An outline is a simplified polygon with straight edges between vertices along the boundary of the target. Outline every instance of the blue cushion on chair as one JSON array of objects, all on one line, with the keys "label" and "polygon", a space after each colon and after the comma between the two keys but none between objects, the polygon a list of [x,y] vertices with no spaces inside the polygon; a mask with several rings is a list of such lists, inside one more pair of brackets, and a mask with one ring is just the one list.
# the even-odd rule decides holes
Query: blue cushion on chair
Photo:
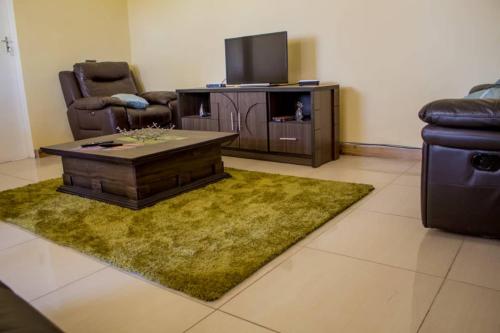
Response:
[{"label": "blue cushion on chair", "polygon": [[143,98],[133,94],[116,94],[111,97],[117,98],[126,103],[126,106],[131,108],[138,109],[144,109],[148,107],[149,103]]},{"label": "blue cushion on chair", "polygon": [[493,87],[486,89],[480,90],[470,94],[465,97],[467,99],[500,99],[500,87]]}]

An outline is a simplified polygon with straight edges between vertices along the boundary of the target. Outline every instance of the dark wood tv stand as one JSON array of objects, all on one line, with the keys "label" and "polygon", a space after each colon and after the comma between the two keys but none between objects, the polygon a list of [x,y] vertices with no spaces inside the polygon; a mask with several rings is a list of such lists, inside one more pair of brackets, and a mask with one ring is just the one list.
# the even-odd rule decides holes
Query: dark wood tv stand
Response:
[{"label": "dark wood tv stand", "polygon": [[[182,129],[195,130],[233,132],[239,133],[239,137],[222,148],[223,155],[308,165],[316,167],[339,157],[339,110],[340,106],[339,93],[339,85],[304,86],[244,87],[179,89],[177,90]],[[302,121],[273,122],[272,118],[276,116],[291,116],[295,115],[297,101],[303,102],[304,113],[309,117]],[[211,115],[207,117],[199,117],[200,105]]]}]

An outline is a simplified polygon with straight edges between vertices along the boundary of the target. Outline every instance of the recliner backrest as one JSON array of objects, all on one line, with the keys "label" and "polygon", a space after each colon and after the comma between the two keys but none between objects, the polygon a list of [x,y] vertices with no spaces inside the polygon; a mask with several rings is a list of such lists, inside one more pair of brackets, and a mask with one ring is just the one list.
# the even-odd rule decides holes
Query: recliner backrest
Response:
[{"label": "recliner backrest", "polygon": [[137,94],[138,91],[131,73],[128,63],[124,62],[88,62],[84,63],[78,63],[74,65],[74,74],[78,82],[83,97],[102,96],[109,96],[120,93]]}]

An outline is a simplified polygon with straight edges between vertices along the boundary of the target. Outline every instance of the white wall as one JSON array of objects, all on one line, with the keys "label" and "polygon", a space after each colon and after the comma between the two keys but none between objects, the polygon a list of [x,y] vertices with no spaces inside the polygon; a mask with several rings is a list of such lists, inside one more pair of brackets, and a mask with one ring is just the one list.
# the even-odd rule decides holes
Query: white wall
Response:
[{"label": "white wall", "polygon": [[224,77],[224,38],[285,30],[289,31],[290,49],[290,80],[309,78],[339,82],[342,88],[341,140],[350,142],[379,143],[420,147],[420,130],[423,125],[416,116],[421,106],[434,99],[463,96],[473,84],[496,81],[500,76],[500,0],[490,0],[255,0],[251,1],[233,0],[128,0],[132,61],[138,68],[147,89],[170,89],[199,86],[211,81],[221,81]]},{"label": "white wall", "polygon": [[129,30],[127,0],[14,0],[17,31],[31,128],[35,148],[73,140],[67,118],[64,100],[58,78],[58,72],[62,70],[71,70],[74,63],[88,59],[126,61],[130,61]]}]

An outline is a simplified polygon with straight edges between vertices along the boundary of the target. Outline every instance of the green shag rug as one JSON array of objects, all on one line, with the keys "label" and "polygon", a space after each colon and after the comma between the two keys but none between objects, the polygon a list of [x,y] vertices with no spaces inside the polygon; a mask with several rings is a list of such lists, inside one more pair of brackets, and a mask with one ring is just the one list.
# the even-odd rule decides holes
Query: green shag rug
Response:
[{"label": "green shag rug", "polygon": [[233,177],[161,202],[151,207],[135,211],[55,191],[61,180],[50,180],[0,193],[0,220],[15,224],[63,246],[67,246],[110,263],[125,270],[134,272],[148,279],[206,301],[214,301],[288,248],[362,198],[373,190],[373,186],[295,177],[230,169],[226,169]]}]

